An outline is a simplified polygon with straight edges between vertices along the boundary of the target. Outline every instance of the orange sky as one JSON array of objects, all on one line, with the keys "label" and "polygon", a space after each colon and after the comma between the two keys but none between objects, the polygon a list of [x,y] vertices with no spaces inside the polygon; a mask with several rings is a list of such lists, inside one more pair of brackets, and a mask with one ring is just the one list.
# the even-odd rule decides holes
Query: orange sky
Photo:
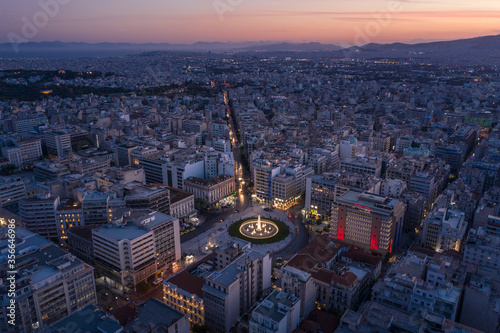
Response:
[{"label": "orange sky", "polygon": [[[66,0],[51,15],[45,23],[37,28],[37,33],[27,39],[34,41],[45,41],[49,40],[99,42],[153,42],[190,43],[198,41],[247,41],[268,40],[302,42],[315,41],[348,44],[356,44],[368,42],[383,42],[423,40],[441,40],[500,34],[500,0],[478,0],[474,1],[454,0],[307,0],[140,0],[88,0],[84,1]],[[37,1],[17,0],[5,4],[0,10],[0,42],[7,42],[9,33],[22,34],[27,21],[33,22],[33,17],[44,10]],[[54,2],[63,0],[44,0]]]}]

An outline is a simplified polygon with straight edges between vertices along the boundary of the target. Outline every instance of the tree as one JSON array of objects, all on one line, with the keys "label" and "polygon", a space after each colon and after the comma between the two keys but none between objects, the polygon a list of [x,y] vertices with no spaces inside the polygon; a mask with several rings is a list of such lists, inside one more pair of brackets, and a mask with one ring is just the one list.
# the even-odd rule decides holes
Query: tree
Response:
[{"label": "tree", "polygon": [[8,164],[4,166],[0,169],[0,175],[5,176],[11,175],[18,169],[15,165],[11,164]]},{"label": "tree", "polygon": [[195,323],[191,328],[191,332],[196,333],[208,333],[207,327],[204,325],[198,324],[200,323]]},{"label": "tree", "polygon": [[202,198],[199,198],[195,199],[195,208],[198,210],[202,211],[206,209],[208,205],[205,200],[201,199]]}]

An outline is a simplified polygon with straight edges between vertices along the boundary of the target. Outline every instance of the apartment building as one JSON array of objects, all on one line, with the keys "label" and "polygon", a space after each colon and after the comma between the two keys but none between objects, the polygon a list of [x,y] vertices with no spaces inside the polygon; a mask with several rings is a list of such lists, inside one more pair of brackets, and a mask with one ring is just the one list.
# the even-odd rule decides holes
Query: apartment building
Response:
[{"label": "apartment building", "polygon": [[340,165],[340,169],[356,173],[361,173],[375,176],[376,178],[380,178],[382,171],[382,158],[378,157],[374,157],[361,155],[359,155],[352,158],[341,160]]},{"label": "apartment building", "polygon": [[264,254],[248,249],[240,257],[221,270],[216,270],[206,277],[206,282],[202,289],[204,298],[205,320],[205,324],[212,333],[225,332],[231,328],[239,319],[241,315],[247,311],[254,305],[265,290],[271,287],[271,260],[269,254]]},{"label": "apartment building", "polygon": [[427,282],[414,276],[403,274],[397,274],[394,276],[377,281],[373,288],[373,300],[392,307],[418,315],[423,315],[426,311],[434,314],[441,315],[446,318],[452,320],[456,319],[461,293],[460,288],[455,287],[449,283],[444,283],[437,286]]},{"label": "apartment building", "polygon": [[[21,227],[16,227],[16,266],[17,272],[15,277],[16,293],[14,297],[15,303],[15,326],[8,324],[8,307],[11,297],[7,297],[9,290],[9,284],[3,283],[0,287],[0,331],[8,333],[12,332],[27,333],[38,331],[59,320],[66,317],[91,304],[97,305],[93,268],[76,258],[71,254],[59,248],[48,240]],[[7,256],[8,228],[4,227],[0,229],[0,256]],[[7,277],[7,261],[0,265],[0,276],[4,282]]]},{"label": "apartment building", "polygon": [[470,229],[466,242],[463,245],[464,250],[463,257],[463,261],[469,264],[482,266],[494,269],[500,269],[500,235],[489,233],[485,228],[480,227],[477,229]]},{"label": "apartment building", "polygon": [[249,325],[249,332],[266,332],[286,333],[294,331],[298,326],[301,320],[300,311],[300,305],[301,301],[299,297],[294,296],[278,290],[273,290],[252,312],[248,325]]},{"label": "apartment building", "polygon": [[422,239],[423,246],[436,251],[441,252],[448,250],[452,250],[460,252],[464,240],[467,227],[467,223],[463,212],[442,207],[433,211],[424,221]]}]

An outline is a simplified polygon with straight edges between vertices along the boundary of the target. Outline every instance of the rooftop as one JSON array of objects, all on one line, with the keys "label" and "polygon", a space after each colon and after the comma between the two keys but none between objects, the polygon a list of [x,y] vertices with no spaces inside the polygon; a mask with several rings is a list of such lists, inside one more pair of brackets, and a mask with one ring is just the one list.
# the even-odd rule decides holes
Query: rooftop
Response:
[{"label": "rooftop", "polygon": [[85,327],[85,330],[89,332],[94,332],[113,333],[118,332],[123,328],[118,323],[105,315],[105,313],[99,310],[94,305],[89,305],[82,309],[51,326],[56,332],[68,333],[68,330],[75,329],[75,330],[79,327]]},{"label": "rooftop", "polygon": [[143,303],[136,308],[136,319],[126,325],[124,330],[127,332],[140,332],[149,331],[158,325],[162,325],[169,327],[184,317],[184,315],[171,308],[164,303],[156,299],[151,299]]},{"label": "rooftop", "polygon": [[271,293],[268,297],[257,306],[252,314],[257,313],[274,321],[278,323],[286,316],[287,310],[291,308],[295,305],[300,302],[299,298],[280,291],[275,289]]}]

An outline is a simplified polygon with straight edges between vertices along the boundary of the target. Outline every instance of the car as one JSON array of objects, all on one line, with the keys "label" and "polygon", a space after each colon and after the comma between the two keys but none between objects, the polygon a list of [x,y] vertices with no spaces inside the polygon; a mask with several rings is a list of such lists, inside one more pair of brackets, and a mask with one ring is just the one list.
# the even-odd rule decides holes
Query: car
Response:
[{"label": "car", "polygon": [[277,257],[276,260],[278,262],[283,260],[283,258],[281,257]]},{"label": "car", "polygon": [[237,209],[235,209],[235,212],[238,213],[240,211]]}]

